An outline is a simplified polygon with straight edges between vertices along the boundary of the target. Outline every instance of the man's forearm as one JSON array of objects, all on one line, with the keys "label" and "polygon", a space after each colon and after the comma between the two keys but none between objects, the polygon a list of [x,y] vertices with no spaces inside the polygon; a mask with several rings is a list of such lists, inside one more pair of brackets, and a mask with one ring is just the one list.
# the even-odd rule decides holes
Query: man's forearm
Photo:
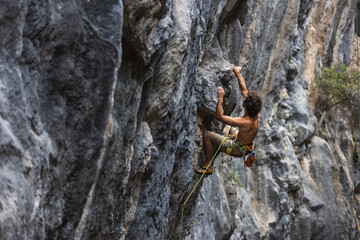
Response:
[{"label": "man's forearm", "polygon": [[247,90],[245,82],[240,72],[239,71],[235,71],[235,73],[237,77],[240,88],[240,90],[243,96],[246,97],[248,93],[248,90]]},{"label": "man's forearm", "polygon": [[218,100],[216,108],[216,116],[217,120],[220,120],[221,121],[223,114],[223,100],[222,98],[218,98]]}]

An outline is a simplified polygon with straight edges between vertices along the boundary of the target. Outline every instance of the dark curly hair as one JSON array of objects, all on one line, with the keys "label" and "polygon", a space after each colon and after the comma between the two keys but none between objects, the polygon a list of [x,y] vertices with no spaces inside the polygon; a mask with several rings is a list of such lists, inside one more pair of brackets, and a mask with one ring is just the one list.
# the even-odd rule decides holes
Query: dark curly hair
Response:
[{"label": "dark curly hair", "polygon": [[262,106],[262,98],[261,94],[256,91],[252,90],[248,91],[248,96],[246,97],[244,101],[244,105],[246,108],[249,116],[253,117],[257,115],[261,110]]}]

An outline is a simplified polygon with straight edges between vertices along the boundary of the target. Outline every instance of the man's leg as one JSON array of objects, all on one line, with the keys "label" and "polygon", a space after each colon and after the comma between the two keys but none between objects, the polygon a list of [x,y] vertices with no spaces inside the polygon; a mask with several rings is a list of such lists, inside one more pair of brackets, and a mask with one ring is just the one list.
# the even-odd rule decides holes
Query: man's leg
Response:
[{"label": "man's leg", "polygon": [[[209,164],[212,158],[213,150],[213,146],[211,141],[208,136],[208,132],[206,130],[203,135],[204,139],[204,143],[206,159],[204,166],[207,167],[208,167]],[[210,167],[214,166],[213,165],[213,163],[212,163]]]},{"label": "man's leg", "polygon": [[[226,147],[228,142],[224,142],[222,141],[226,138],[225,137],[216,133],[208,131],[206,131],[203,136],[204,136],[204,144],[206,159],[204,166],[206,167],[208,166],[210,162],[211,162],[210,166],[211,167],[213,166],[215,158],[220,152],[224,152],[226,149]],[[215,157],[214,154],[222,143],[223,143],[222,147],[221,147]],[[211,161],[212,157],[213,159],[212,163]]]},{"label": "man's leg", "polygon": [[[213,156],[215,150],[219,149],[218,148],[225,138],[225,137],[215,133],[213,132],[207,131],[203,133],[204,143],[204,147],[206,158],[205,165],[204,163],[203,167],[198,170],[194,171],[199,174],[203,174],[204,172],[207,174],[212,174],[213,170],[212,168],[214,161],[214,159],[211,163],[211,159],[216,157],[217,156]],[[220,150],[220,151],[224,151],[224,149],[226,149],[225,143]],[[204,170],[208,167],[210,167],[206,171]]]}]

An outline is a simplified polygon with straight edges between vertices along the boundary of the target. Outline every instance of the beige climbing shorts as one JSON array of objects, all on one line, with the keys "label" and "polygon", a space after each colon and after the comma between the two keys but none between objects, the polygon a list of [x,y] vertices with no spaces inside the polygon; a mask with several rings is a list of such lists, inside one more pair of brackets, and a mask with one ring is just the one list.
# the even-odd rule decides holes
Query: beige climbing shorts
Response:
[{"label": "beige climbing shorts", "polygon": [[[225,137],[216,133],[209,131],[207,131],[207,136],[210,141],[211,141],[214,148],[214,151],[216,151],[219,146],[225,138]],[[243,152],[244,151],[241,151],[239,147],[234,144],[230,155],[236,157],[242,157],[249,153],[248,152],[247,150]],[[224,152],[226,152],[227,147],[231,144],[233,140],[231,139],[226,139],[222,145],[219,151]],[[233,136],[239,132],[234,128],[232,128],[230,133],[229,134]]]}]

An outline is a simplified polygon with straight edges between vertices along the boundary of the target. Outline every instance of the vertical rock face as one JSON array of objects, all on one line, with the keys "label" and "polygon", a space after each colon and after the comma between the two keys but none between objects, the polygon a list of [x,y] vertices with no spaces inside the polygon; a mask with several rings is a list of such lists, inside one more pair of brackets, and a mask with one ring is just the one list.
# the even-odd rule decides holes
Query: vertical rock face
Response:
[{"label": "vertical rock face", "polygon": [[356,37],[354,30],[355,1],[307,0],[261,0],[172,0],[74,1],[8,0],[1,3],[0,78],[0,233],[1,239],[178,239],[180,232],[180,204],[187,198],[199,177],[192,170],[203,163],[202,132],[206,130],[221,132],[223,125],[215,120],[216,88],[223,85],[225,92],[224,110],[227,115],[237,116],[241,114],[241,99],[236,80],[232,74],[232,65],[241,65],[248,88],[263,92],[264,107],[261,113],[261,125],[256,142],[257,163],[245,172],[242,160],[220,154],[216,161],[216,173],[202,181],[184,207],[182,239],[358,239],[360,206],[359,167],[353,159],[354,145],[348,120],[351,116],[342,109],[334,110],[323,126],[317,131],[316,93],[313,83],[315,69],[340,61],[355,66]]}]

